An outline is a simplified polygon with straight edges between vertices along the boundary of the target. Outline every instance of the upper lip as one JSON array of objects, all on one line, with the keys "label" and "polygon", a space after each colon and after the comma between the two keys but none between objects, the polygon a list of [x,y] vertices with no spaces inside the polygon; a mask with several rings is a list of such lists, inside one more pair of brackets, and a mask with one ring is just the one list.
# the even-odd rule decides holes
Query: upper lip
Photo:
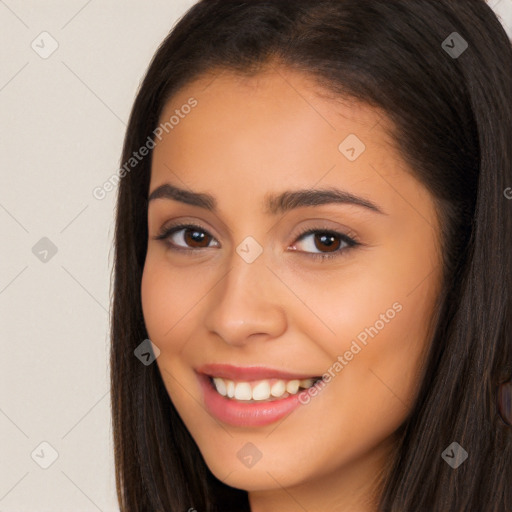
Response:
[{"label": "upper lip", "polygon": [[306,374],[297,374],[286,371],[274,369],[262,366],[252,366],[248,367],[236,366],[228,364],[223,364],[212,363],[205,364],[197,368],[197,372],[213,377],[219,377],[234,380],[243,381],[266,379],[298,380],[318,377],[316,375]]}]

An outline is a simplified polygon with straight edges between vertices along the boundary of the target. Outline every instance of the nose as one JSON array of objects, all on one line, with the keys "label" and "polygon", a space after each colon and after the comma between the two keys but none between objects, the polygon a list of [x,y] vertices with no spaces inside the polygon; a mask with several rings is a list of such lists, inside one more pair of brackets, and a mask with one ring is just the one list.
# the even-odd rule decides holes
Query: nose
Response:
[{"label": "nose", "polygon": [[210,301],[205,320],[206,328],[220,337],[228,344],[235,346],[242,346],[255,339],[270,340],[281,336],[288,326],[285,311],[284,285],[266,265],[263,255],[251,263],[246,262],[236,254],[233,255],[231,267],[209,295]]}]

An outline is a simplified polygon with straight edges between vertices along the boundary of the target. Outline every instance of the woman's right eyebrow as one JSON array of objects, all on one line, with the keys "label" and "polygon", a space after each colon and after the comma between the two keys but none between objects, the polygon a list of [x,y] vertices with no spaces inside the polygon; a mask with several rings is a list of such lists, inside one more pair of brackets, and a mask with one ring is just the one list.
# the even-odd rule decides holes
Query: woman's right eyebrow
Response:
[{"label": "woman's right eyebrow", "polygon": [[217,204],[216,200],[212,195],[204,193],[199,193],[183,189],[167,183],[158,187],[149,194],[148,203],[153,200],[162,198],[181,202],[187,204],[200,207],[216,213],[217,211]]},{"label": "woman's right eyebrow", "polygon": [[[295,208],[316,206],[328,204],[347,204],[359,206],[380,214],[387,215],[378,205],[367,199],[333,187],[321,189],[305,189],[290,191],[285,191],[279,194],[267,194],[265,201],[265,213],[272,215],[282,214]],[[153,200],[162,198],[181,202],[187,204],[200,207],[208,210],[217,213],[217,201],[212,195],[205,193],[200,193],[182,189],[167,182],[153,190],[148,197],[148,203]]]}]

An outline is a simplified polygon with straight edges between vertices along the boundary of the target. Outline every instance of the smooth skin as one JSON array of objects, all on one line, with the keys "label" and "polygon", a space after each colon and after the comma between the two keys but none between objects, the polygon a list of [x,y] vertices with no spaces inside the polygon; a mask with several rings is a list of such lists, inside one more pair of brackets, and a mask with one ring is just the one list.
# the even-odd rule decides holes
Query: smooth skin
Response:
[{"label": "smooth skin", "polygon": [[[168,103],[161,117],[162,123],[193,96],[198,105],[158,142],[153,154],[149,193],[166,183],[191,191],[213,195],[218,212],[166,198],[151,199],[148,208],[148,248],[141,288],[143,311],[148,335],[161,352],[156,360],[170,397],[214,475],[229,485],[248,491],[252,512],[341,511],[376,512],[376,486],[395,445],[393,433],[405,420],[413,404],[422,376],[422,364],[430,342],[429,333],[441,287],[441,254],[438,217],[432,196],[415,177],[391,142],[385,115],[362,103],[330,97],[311,78],[293,70],[271,66],[253,77],[242,77],[226,71],[204,76],[183,88]],[[396,302],[402,307],[307,405],[303,405],[278,422],[262,427],[234,427],[214,419],[204,408],[202,394],[194,369],[205,363],[227,363],[238,366],[260,366],[318,376],[330,369],[361,332],[374,325]],[[322,189],[336,187],[378,205],[382,213],[354,204],[334,203],[301,207],[273,215],[265,210],[267,195],[300,189]],[[367,147],[353,162],[348,159],[338,146],[352,133]],[[250,235],[264,251],[250,264],[235,249]],[[261,453],[261,459],[251,468],[243,464],[236,454],[250,441]],[[164,240],[154,239],[175,221],[200,225],[202,238],[193,237],[196,228],[180,230]],[[350,236],[362,244],[351,248],[338,236],[326,244],[322,234],[326,229]],[[320,260],[313,255],[336,252],[335,258]],[[299,238],[304,229],[318,229],[318,233]]]}]

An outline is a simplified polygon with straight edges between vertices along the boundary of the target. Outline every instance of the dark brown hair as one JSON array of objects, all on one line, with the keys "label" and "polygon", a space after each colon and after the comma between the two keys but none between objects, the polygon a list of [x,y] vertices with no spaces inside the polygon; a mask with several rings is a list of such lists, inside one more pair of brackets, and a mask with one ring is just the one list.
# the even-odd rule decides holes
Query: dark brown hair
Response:
[{"label": "dark brown hair", "polygon": [[[221,70],[253,75],[272,62],[305,73],[335,96],[348,97],[382,109],[392,122],[394,141],[416,176],[434,196],[442,223],[444,285],[421,388],[408,418],[399,431],[396,459],[391,460],[380,502],[381,512],[512,512],[512,431],[497,416],[496,393],[498,384],[512,377],[511,317],[512,241],[512,203],[503,193],[512,183],[512,46],[494,12],[481,0],[203,0],[192,7],[173,29],[155,54],[135,100],[126,134],[122,163],[143,146],[156,128],[164,105],[176,92],[206,72]],[[116,218],[111,347],[111,396],[118,498],[123,512],[156,511],[249,511],[247,493],[224,485],[212,475],[167,394],[156,364],[145,366],[134,356],[134,349],[147,337],[141,305],[140,287],[147,246],[147,198],[151,167],[151,153],[119,182]],[[461,466],[453,470],[440,455],[455,440],[470,454]],[[445,40],[453,48],[453,32],[469,45],[459,56],[449,52]]]}]

